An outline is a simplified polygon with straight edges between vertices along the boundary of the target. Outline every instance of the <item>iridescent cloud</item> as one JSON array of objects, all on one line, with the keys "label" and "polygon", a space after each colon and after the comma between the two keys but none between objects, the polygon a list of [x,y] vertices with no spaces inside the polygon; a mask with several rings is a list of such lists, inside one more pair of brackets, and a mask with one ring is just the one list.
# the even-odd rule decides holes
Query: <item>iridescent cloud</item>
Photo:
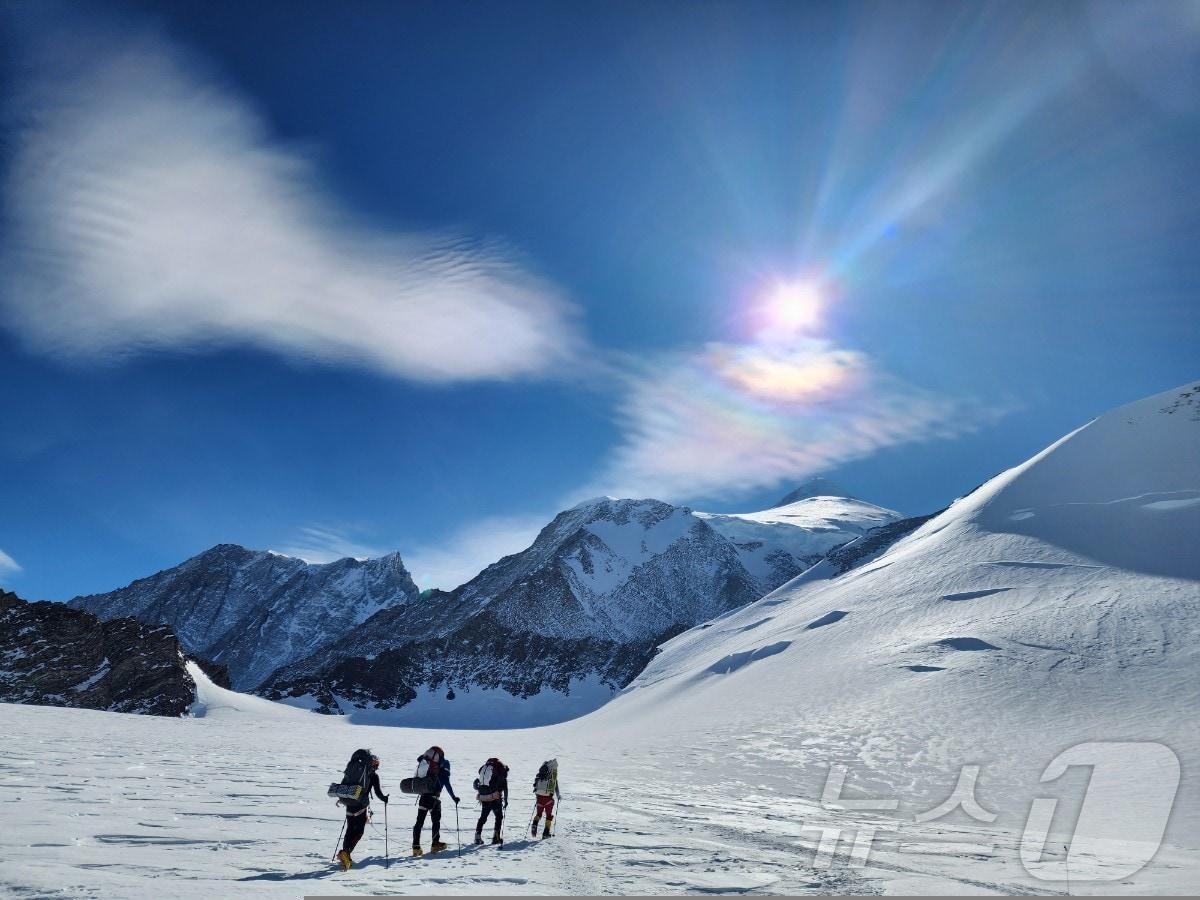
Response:
[{"label": "iridescent cloud", "polygon": [[1007,412],[1000,408],[945,398],[877,370],[863,354],[838,348],[828,341],[812,339],[785,352],[760,346],[712,343],[695,352],[675,355],[645,366],[628,380],[628,392],[618,410],[624,436],[603,477],[589,490],[621,496],[650,496],[668,500],[730,497],[751,490],[805,477],[897,444],[955,437],[976,430]]}]

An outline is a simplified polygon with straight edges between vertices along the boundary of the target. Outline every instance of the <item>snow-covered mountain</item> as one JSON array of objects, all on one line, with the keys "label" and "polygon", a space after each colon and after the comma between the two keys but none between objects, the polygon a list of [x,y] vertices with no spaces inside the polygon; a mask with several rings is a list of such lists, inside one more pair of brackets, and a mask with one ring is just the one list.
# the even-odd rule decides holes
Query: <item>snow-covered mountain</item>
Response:
[{"label": "snow-covered mountain", "polygon": [[822,476],[818,476],[807,480],[782,498],[775,506],[780,507],[787,506],[802,500],[818,497],[836,497],[854,500],[858,499],[837,484]]},{"label": "snow-covered mountain", "polygon": [[[179,641],[169,626],[150,626],[129,617],[102,622],[94,615],[53,602],[28,602],[0,589],[0,701],[179,717],[194,701],[194,679],[186,668]],[[214,675],[224,681],[224,672],[212,666]]]},{"label": "snow-covered mountain", "polygon": [[354,713],[359,720],[372,717],[354,709],[389,710],[388,721],[482,727],[493,724],[537,724],[576,716],[605,702],[642,669],[662,639],[752,601],[820,559],[829,550],[899,516],[893,512],[856,501],[819,496],[766,512],[741,515],[709,515],[654,500],[593,499],[560,513],[526,550],[500,560],[451,593],[433,592],[416,606],[385,610],[346,637],[277,672],[263,688],[267,696],[301,698],[324,711]]},{"label": "snow-covered mountain", "polygon": [[739,514],[696,513],[733,544],[745,568],[758,582],[761,594],[772,590],[817,562],[834,549],[874,529],[900,520],[899,514],[865,502],[836,495],[810,492],[831,487],[820,478],[789,494],[781,505],[764,511]]},{"label": "snow-covered mountain", "polygon": [[74,598],[69,604],[106,619],[131,615],[150,624],[166,623],[173,627],[186,650],[226,666],[235,688],[254,688],[279,667],[307,655],[343,635],[382,609],[407,606],[417,598],[418,591],[397,553],[370,560],[347,558],[319,565],[268,551],[253,551],[234,544],[220,544],[180,564],[111,592]]},{"label": "snow-covered mountain", "polygon": [[[365,895],[379,892],[599,894],[743,893],[893,895],[1190,894],[1200,878],[1200,747],[1195,710],[1200,671],[1200,573],[1194,548],[1200,514],[1200,389],[1200,382],[1104,416],[928,519],[893,522],[856,539],[769,596],[676,636],[626,692],[590,715],[534,731],[373,728],[283,709],[260,698],[216,690],[197,673],[198,721],[0,703],[0,746],[7,791],[20,802],[0,803],[0,857],[37,864],[0,866],[0,894],[49,895],[71,886],[102,895],[205,897],[232,892],[285,898],[312,884]],[[470,846],[474,815],[443,818],[443,838],[464,841],[463,855],[386,865],[384,833],[369,828],[350,872],[337,871],[328,860],[343,814],[318,796],[356,747],[370,747],[381,756],[384,791],[409,772],[412,756],[435,742],[454,760],[457,790],[489,755],[511,764],[516,810],[541,759],[559,758],[564,797],[553,847],[530,841],[517,814],[508,819],[505,851]],[[1040,779],[1050,759],[1082,741],[1113,741],[1114,757],[1072,756],[1069,767]],[[1160,848],[1153,827],[1157,798],[1177,773],[1180,790]],[[1050,842],[1023,827],[1049,798],[1054,805]],[[229,797],[256,825],[244,838],[230,838]],[[247,759],[247,748],[269,748],[269,759]],[[1152,741],[1171,750],[1138,755]]]},{"label": "snow-covered mountain", "polygon": [[[1140,797],[1125,813],[1110,813],[1111,830],[1096,840],[1152,840],[1133,828],[1153,795],[1172,784],[1170,754],[1182,760],[1185,772],[1200,763],[1200,720],[1195,716],[1200,675],[1200,382],[1116,409],[1082,427],[1026,462],[995,477],[888,548],[874,547],[868,535],[757,602],[679,635],[667,643],[623,694],[578,725],[618,743],[637,738],[648,754],[676,747],[695,748],[678,759],[701,784],[724,774],[760,791],[783,777],[795,793],[818,798],[832,765],[844,766],[850,795],[898,801],[900,817],[926,812],[951,795],[962,765],[978,765],[978,802],[1019,830],[1035,796],[1070,790],[1038,781],[1054,756],[1083,741],[1160,743],[1171,749],[1155,756],[1129,757],[1116,784]],[[1195,778],[1185,780],[1167,838],[1189,847],[1200,841],[1200,795]],[[1069,781],[1076,812],[1083,787]]]}]

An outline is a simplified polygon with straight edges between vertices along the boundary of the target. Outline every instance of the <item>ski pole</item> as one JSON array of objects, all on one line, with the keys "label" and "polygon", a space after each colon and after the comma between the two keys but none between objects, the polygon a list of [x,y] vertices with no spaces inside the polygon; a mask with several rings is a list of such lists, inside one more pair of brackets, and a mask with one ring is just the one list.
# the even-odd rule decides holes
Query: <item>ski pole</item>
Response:
[{"label": "ski pole", "polygon": [[456,832],[458,843],[458,857],[461,858],[461,851],[462,847],[461,840],[461,833],[459,821],[459,805],[457,801],[455,802],[456,822]]},{"label": "ski pole", "polygon": [[386,800],[384,801],[385,815],[385,869],[390,869],[390,857],[388,841],[388,804]]},{"label": "ski pole", "polygon": [[330,859],[336,859],[337,855],[338,847],[341,843],[342,835],[346,827],[347,820],[343,819],[342,825],[337,841],[335,845],[335,852]]}]

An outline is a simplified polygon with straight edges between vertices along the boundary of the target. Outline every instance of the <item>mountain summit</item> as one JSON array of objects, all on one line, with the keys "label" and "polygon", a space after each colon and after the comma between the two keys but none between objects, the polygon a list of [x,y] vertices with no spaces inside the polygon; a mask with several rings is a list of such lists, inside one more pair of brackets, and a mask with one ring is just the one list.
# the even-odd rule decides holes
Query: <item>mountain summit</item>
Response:
[{"label": "mountain summit", "polygon": [[789,505],[799,501],[817,497],[836,497],[854,500],[858,499],[822,475],[808,480],[782,498],[775,506],[775,508]]},{"label": "mountain summit", "polygon": [[254,688],[280,666],[308,655],[383,609],[412,603],[419,593],[397,552],[365,561],[349,558],[319,565],[268,551],[253,551],[235,544],[220,544],[178,565],[109,593],[77,597],[69,605],[89,611],[104,620],[131,615],[148,624],[171,624],[186,650],[226,666],[235,689]]},{"label": "mountain summit", "polygon": [[363,721],[378,720],[383,709],[388,721],[434,726],[535,725],[577,716],[606,702],[644,667],[661,640],[752,601],[808,568],[831,550],[900,516],[859,501],[824,498],[802,501],[786,509],[736,515],[705,514],[652,499],[593,498],[556,515],[528,549],[500,560],[454,591],[427,595],[419,606],[383,610],[350,635],[279,671],[264,687],[269,697],[303,702],[323,711],[348,713]]}]

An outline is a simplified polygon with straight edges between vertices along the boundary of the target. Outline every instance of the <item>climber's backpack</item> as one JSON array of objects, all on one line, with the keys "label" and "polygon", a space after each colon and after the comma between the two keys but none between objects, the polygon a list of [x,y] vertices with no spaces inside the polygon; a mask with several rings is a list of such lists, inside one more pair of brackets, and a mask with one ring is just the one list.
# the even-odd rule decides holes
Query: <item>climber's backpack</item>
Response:
[{"label": "climber's backpack", "polygon": [[415,776],[401,780],[400,788],[402,793],[411,794],[436,794],[440,792],[440,772],[444,762],[444,753],[440,747],[433,746],[418,758]]},{"label": "climber's backpack", "polygon": [[479,770],[479,774],[473,783],[479,802],[490,802],[500,799],[503,795],[503,786],[506,780],[508,768],[497,758],[489,758]]},{"label": "climber's backpack", "polygon": [[549,761],[545,761],[540,767],[535,778],[534,785],[534,793],[544,796],[550,795],[553,791],[552,781],[554,773]]},{"label": "climber's backpack", "polygon": [[327,792],[328,796],[339,798],[339,802],[348,801],[352,802],[361,800],[367,796],[370,784],[372,753],[366,749],[359,749],[354,752],[344,771],[343,780],[339,783],[331,784]]}]

